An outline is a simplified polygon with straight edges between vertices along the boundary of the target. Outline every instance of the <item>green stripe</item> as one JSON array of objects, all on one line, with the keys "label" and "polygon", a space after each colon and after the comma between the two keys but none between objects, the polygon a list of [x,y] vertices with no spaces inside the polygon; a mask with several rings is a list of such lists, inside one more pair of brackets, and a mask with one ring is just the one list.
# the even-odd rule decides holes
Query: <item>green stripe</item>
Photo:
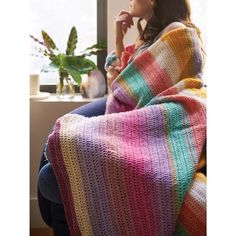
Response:
[{"label": "green stripe", "polygon": [[120,76],[125,79],[126,84],[129,88],[132,94],[129,94],[129,96],[131,96],[135,98],[138,104],[136,105],[139,107],[144,107],[153,97],[154,96],[146,82],[140,74],[138,69],[132,64],[130,64],[126,69],[121,72]]},{"label": "green stripe", "polygon": [[176,103],[170,102],[163,105],[165,112],[167,124],[167,137],[168,143],[176,177],[177,184],[178,204],[176,207],[180,210],[183,200],[184,195],[188,188],[190,184],[194,170],[193,166],[191,162],[189,148],[186,141],[187,136],[185,128],[189,129],[186,118],[184,120],[185,124],[183,124],[183,119],[184,111],[181,105]]},{"label": "green stripe", "polygon": [[[183,109],[184,120],[183,127],[185,127],[185,129],[183,129],[185,136],[186,145],[188,145],[188,147],[189,161],[193,164],[193,168],[196,169],[198,163],[196,147],[195,146],[193,133],[191,132],[192,130],[190,126],[190,121],[188,115],[188,113]],[[191,160],[192,159],[194,160]]]}]

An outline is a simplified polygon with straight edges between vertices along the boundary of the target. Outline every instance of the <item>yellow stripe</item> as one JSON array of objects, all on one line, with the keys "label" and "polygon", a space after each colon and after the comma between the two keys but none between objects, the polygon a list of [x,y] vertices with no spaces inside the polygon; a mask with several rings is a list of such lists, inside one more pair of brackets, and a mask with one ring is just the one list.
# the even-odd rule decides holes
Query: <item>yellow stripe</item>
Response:
[{"label": "yellow stripe", "polygon": [[[89,214],[87,209],[86,198],[84,190],[83,178],[81,173],[79,163],[77,158],[73,158],[76,156],[76,151],[75,146],[73,142],[68,142],[67,139],[63,139],[63,135],[60,135],[60,142],[63,159],[66,167],[66,171],[69,177],[72,194],[73,201],[75,209],[76,217],[78,223],[81,231],[82,235],[86,235],[90,236],[94,235],[92,229],[92,225],[90,221]],[[78,120],[79,116],[73,116],[73,118],[69,119],[66,116],[61,123],[62,125],[60,134],[64,134],[63,130],[68,133],[68,126],[72,120]],[[74,130],[71,130],[70,134],[75,133]]]},{"label": "yellow stripe", "polygon": [[207,178],[203,173],[199,172],[197,172],[194,177],[194,179],[195,179],[202,182],[206,184],[207,180]]},{"label": "yellow stripe", "polygon": [[186,90],[190,92],[195,95],[200,96],[198,97],[205,98],[206,100],[207,96],[206,91],[204,88],[200,89],[194,88],[187,88]]}]

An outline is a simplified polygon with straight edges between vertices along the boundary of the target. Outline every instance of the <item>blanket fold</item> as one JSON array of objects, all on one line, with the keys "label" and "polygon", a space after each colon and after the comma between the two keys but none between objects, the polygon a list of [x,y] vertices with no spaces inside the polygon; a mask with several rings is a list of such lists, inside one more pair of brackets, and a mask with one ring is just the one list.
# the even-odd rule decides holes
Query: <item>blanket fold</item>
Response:
[{"label": "blanket fold", "polygon": [[205,190],[206,180],[204,175],[197,173],[197,168],[206,138],[206,92],[203,86],[202,75],[204,58],[202,54],[200,41],[194,29],[188,27],[173,30],[165,34],[144,52],[132,61],[111,84],[112,93],[108,97],[105,115],[88,118],[73,114],[68,114],[58,119],[54,128],[48,139],[51,161],[59,186],[71,235],[92,235],[97,236],[104,235],[111,236],[195,235],[200,236],[206,234],[206,213]]}]

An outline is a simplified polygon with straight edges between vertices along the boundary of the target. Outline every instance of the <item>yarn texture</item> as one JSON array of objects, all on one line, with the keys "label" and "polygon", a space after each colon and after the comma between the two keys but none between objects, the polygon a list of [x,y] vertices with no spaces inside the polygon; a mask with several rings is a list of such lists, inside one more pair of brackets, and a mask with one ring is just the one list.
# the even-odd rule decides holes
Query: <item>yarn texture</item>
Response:
[{"label": "yarn texture", "polygon": [[198,172],[198,166],[206,139],[206,90],[202,79],[204,58],[201,51],[201,44],[195,29],[187,27],[173,30],[165,34],[123,69],[119,75],[111,84],[111,93],[108,97],[105,115],[89,118],[74,114],[67,114],[58,119],[53,130],[49,136],[48,141],[52,165],[58,182],[68,224],[72,236],[84,235],[89,236],[137,236],[206,235],[206,176]]}]

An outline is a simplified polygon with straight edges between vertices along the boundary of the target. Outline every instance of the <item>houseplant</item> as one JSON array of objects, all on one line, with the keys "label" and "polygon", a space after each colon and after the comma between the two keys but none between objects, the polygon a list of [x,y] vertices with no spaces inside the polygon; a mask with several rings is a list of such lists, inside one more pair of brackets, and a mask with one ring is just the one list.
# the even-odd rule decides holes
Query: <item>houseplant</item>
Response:
[{"label": "houseplant", "polygon": [[75,55],[76,44],[78,40],[77,31],[74,25],[71,29],[67,43],[67,47],[65,53],[60,52],[52,38],[49,35],[49,34],[42,30],[41,32],[43,40],[43,42],[31,35],[30,36],[36,43],[40,45],[40,48],[38,48],[38,51],[50,59],[50,63],[42,68],[41,72],[47,72],[55,68],[58,72],[59,81],[56,89],[57,95],[62,96],[68,93],[67,97],[74,97],[74,87],[72,81],[73,79],[79,87],[80,86],[82,74],[87,74],[91,71],[98,69],[94,62],[87,57],[92,55],[96,55],[100,52],[106,49],[106,42],[102,41],[87,48],[79,55]]}]

